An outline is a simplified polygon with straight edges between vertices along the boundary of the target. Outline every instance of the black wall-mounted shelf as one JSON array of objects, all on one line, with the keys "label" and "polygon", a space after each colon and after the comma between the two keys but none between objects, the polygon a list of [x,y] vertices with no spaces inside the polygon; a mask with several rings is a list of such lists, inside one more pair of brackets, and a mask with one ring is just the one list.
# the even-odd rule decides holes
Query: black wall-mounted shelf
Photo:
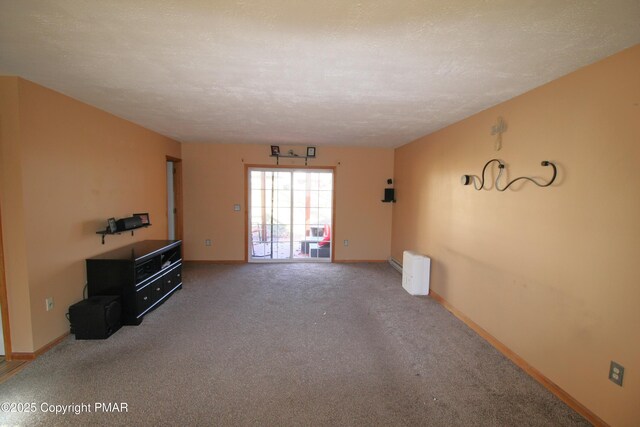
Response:
[{"label": "black wall-mounted shelf", "polygon": [[107,229],[95,232],[97,233],[95,234],[101,235],[103,246],[105,243],[105,236],[108,235],[119,235],[123,233],[131,231],[131,235],[133,236],[136,229],[145,228],[151,226],[151,224],[145,224],[140,226],[125,230],[120,230],[115,232],[111,232]]},{"label": "black wall-mounted shelf", "polygon": [[277,165],[279,165],[279,158],[286,158],[301,159],[305,159],[305,166],[308,166],[308,159],[310,158],[314,158],[316,157],[303,156],[297,155],[293,154],[295,155],[272,155],[269,157],[275,157],[277,160]]}]

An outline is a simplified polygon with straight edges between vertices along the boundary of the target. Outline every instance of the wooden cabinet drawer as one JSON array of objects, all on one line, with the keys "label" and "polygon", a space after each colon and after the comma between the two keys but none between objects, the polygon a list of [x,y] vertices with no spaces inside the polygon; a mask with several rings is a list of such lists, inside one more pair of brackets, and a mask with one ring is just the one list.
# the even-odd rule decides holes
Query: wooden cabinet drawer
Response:
[{"label": "wooden cabinet drawer", "polygon": [[137,313],[141,313],[148,309],[152,305],[153,301],[152,288],[152,284],[140,289],[136,293],[136,297]]},{"label": "wooden cabinet drawer", "polygon": [[152,303],[154,303],[162,298],[165,294],[164,282],[164,278],[159,278],[159,279],[150,284],[149,287],[151,288],[150,292],[152,297]]},{"label": "wooden cabinet drawer", "polygon": [[173,290],[177,286],[181,283],[181,266],[180,266],[170,272],[165,276],[164,285],[164,292],[167,293]]}]

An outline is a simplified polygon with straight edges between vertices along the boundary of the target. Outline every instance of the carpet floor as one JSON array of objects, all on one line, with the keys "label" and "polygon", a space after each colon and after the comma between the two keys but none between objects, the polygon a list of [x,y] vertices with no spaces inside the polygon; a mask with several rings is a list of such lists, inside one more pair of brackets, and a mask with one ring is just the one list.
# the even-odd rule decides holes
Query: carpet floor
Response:
[{"label": "carpet floor", "polygon": [[[0,386],[0,402],[30,404],[31,412],[0,412],[0,424],[13,425],[343,425],[518,426],[570,426],[589,425],[584,419],[513,364],[450,313],[428,297],[412,297],[401,288],[401,276],[387,264],[278,264],[210,265],[185,264],[183,288],[152,313],[148,314],[140,326],[126,326],[105,341],[76,341],[72,335]],[[106,408],[107,403],[126,403],[126,409],[119,405]]]}]

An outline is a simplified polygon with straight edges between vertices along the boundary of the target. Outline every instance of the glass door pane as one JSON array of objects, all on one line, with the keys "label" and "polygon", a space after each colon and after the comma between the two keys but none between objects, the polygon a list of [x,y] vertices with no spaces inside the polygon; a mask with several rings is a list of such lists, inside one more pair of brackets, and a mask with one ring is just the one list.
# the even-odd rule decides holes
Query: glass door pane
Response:
[{"label": "glass door pane", "polygon": [[250,170],[250,205],[249,209],[250,215],[249,227],[250,239],[250,259],[289,259],[291,255],[291,172],[279,170]]},{"label": "glass door pane", "polygon": [[300,260],[331,261],[331,234],[333,211],[333,172],[329,170],[317,170],[249,169],[249,257],[250,261]]}]

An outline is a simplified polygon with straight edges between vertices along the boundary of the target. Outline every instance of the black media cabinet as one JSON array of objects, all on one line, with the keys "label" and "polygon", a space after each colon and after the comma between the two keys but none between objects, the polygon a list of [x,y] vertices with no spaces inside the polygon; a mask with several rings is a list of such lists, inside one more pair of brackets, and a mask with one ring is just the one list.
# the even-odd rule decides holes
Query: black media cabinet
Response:
[{"label": "black media cabinet", "polygon": [[120,295],[122,300],[122,323],[128,325],[139,325],[142,321],[144,315],[161,304],[175,291],[182,288],[182,267],[181,240],[148,240],[139,242],[90,258],[86,260],[88,296],[111,295]]}]

